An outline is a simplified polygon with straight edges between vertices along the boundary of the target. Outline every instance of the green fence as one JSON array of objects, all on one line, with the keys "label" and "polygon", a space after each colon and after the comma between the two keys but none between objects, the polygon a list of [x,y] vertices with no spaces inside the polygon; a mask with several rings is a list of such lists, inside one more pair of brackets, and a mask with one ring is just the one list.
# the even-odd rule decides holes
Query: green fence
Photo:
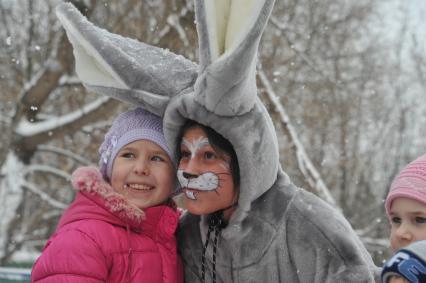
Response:
[{"label": "green fence", "polygon": [[31,269],[29,268],[8,267],[0,267],[0,283],[26,283],[30,282],[30,277]]}]

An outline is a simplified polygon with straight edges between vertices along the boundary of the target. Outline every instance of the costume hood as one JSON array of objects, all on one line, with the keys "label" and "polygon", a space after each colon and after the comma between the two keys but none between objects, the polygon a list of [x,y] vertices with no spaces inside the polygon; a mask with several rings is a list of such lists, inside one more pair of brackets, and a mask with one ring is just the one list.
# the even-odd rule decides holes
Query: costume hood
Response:
[{"label": "costume hood", "polygon": [[164,117],[164,133],[171,149],[175,151],[179,131],[188,118],[211,127],[231,142],[236,152],[240,169],[240,194],[237,209],[230,221],[230,224],[240,223],[249,211],[253,201],[273,186],[280,171],[277,136],[271,118],[258,96],[256,84],[256,65],[258,45],[275,0],[195,0],[195,11],[199,44],[199,65],[168,51],[127,38],[112,34],[93,25],[71,4],[61,4],[57,9],[57,14],[66,31],[73,46],[76,60],[76,72],[87,88],[94,91],[144,108],[156,114]]}]

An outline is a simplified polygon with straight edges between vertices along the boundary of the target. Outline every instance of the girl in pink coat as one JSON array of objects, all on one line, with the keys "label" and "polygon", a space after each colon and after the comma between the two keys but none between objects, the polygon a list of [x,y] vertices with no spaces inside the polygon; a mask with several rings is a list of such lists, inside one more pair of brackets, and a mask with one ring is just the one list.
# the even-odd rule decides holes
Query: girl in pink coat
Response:
[{"label": "girl in pink coat", "polygon": [[31,282],[47,283],[52,282],[165,282],[169,283],[183,282],[182,264],[176,250],[175,232],[178,224],[179,213],[170,197],[176,188],[175,170],[171,160],[171,156],[162,132],[162,121],[159,117],[139,108],[122,114],[115,120],[99,150],[100,156],[100,169],[85,167],[77,169],[72,175],[72,183],[77,192],[76,198],[63,215],[56,231],[47,242],[42,254],[35,263],[32,271]]}]

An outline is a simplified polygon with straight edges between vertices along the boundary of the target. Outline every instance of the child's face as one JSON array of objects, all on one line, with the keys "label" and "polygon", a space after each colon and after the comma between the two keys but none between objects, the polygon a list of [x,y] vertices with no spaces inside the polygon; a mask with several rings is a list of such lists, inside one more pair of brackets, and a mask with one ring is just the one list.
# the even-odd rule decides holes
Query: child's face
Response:
[{"label": "child's face", "polygon": [[145,208],[158,205],[164,202],[171,194],[175,187],[175,171],[171,161],[167,153],[159,145],[147,140],[138,140],[123,147],[118,153],[114,161],[112,170],[111,183],[114,190],[122,195],[131,203],[142,209]]},{"label": "child's face", "polygon": [[238,196],[231,173],[230,164],[231,160],[230,156],[222,152],[217,151],[211,146],[205,133],[200,127],[188,128],[182,139],[180,151],[182,156],[179,162],[178,178],[185,194],[184,203],[187,209],[193,214],[202,215],[208,214],[231,206],[235,203]]},{"label": "child's face", "polygon": [[413,242],[426,239],[426,205],[418,201],[406,198],[397,198],[392,203],[390,214],[391,232],[390,237],[391,247],[394,252],[404,247]]}]

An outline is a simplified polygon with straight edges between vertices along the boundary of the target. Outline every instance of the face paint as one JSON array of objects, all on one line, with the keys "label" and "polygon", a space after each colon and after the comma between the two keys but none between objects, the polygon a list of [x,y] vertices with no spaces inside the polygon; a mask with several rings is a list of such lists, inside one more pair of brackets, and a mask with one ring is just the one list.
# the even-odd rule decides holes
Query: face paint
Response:
[{"label": "face paint", "polygon": [[219,165],[225,170],[230,171],[230,166],[229,162],[224,161],[222,164]]},{"label": "face paint", "polygon": [[[211,172],[207,172],[195,177],[190,178],[186,178],[184,175],[184,171],[180,169],[179,169],[177,173],[178,179],[182,187],[190,189],[200,190],[201,191],[210,191],[215,190],[218,188],[219,182],[219,178],[217,174]],[[221,173],[224,174],[228,174],[226,173]]]},{"label": "face paint", "polygon": [[185,195],[189,198],[193,200],[196,200],[195,193],[196,192],[191,191],[187,191],[189,190],[185,191]]},{"label": "face paint", "polygon": [[200,150],[202,147],[210,145],[210,144],[207,138],[203,137],[199,137],[199,138],[191,142],[190,142],[184,138],[182,142],[182,145],[186,146],[191,153],[191,158],[195,156],[198,150]]},{"label": "face paint", "polygon": [[[213,191],[217,189],[219,185],[219,177],[215,173],[209,172],[204,173],[194,178],[195,177],[188,178],[184,177],[183,170],[178,170],[177,175],[181,186],[188,189],[192,189],[202,191]],[[194,158],[201,149],[206,146],[210,146],[209,140],[205,137],[199,137],[191,142],[183,138],[182,145],[188,149],[191,154],[190,159]],[[185,192],[188,198],[196,200],[196,192],[187,190]],[[224,161],[219,164],[224,170],[229,171],[230,167],[228,162]],[[230,174],[228,173],[221,173],[224,174]]]},{"label": "face paint", "polygon": [[195,127],[187,130],[184,135],[181,144],[180,153],[179,168],[177,172],[177,176],[184,193],[184,204],[188,211],[197,215],[202,215],[230,207],[238,201],[238,189],[234,186],[233,177],[231,173],[231,157],[227,154],[211,146],[205,133],[202,128]]}]

